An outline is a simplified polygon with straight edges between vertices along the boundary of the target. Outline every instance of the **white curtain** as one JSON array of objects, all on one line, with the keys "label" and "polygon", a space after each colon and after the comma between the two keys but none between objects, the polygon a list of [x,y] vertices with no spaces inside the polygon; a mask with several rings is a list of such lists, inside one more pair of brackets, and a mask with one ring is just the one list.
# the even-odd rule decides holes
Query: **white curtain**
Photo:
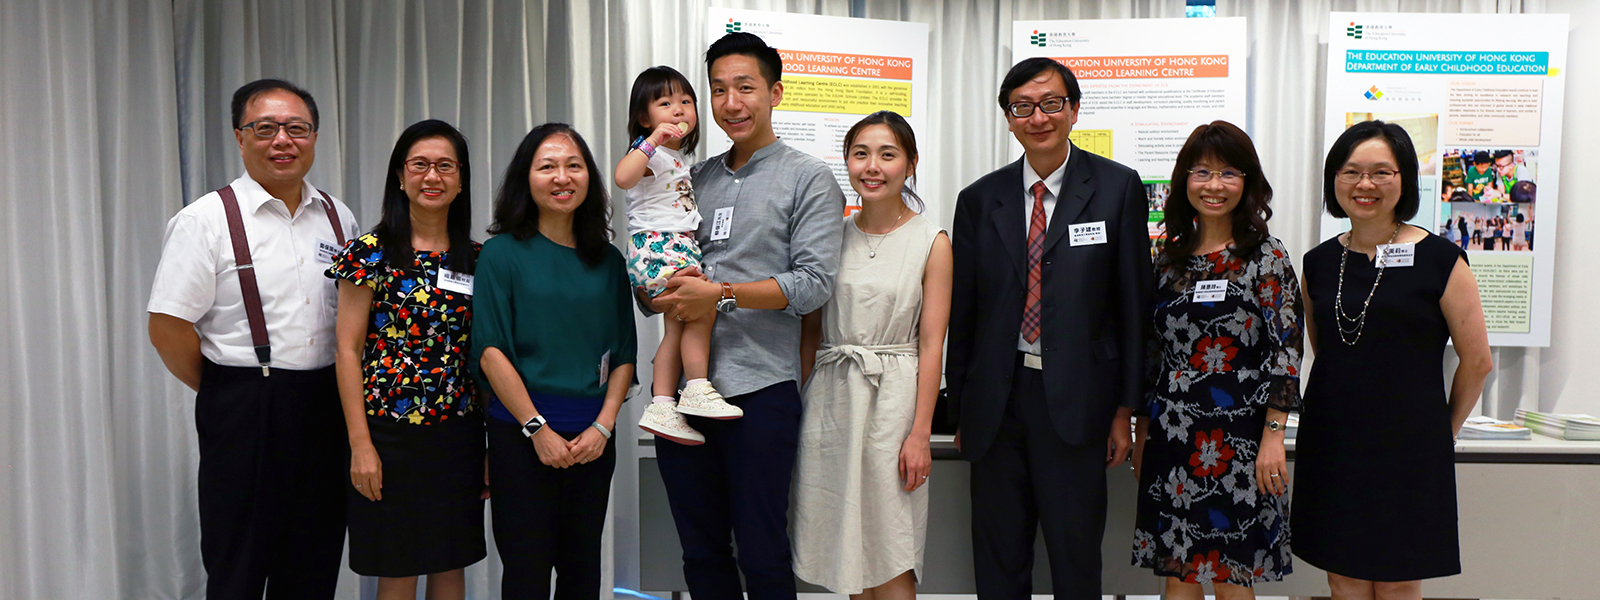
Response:
[{"label": "white curtain", "polygon": [[[477,226],[488,225],[493,192],[512,151],[529,128],[548,120],[567,121],[586,136],[605,172],[625,147],[625,101],[634,74],[651,65],[668,64],[703,82],[706,8],[716,6],[927,22],[930,26],[930,129],[922,132],[923,196],[949,216],[960,187],[1015,157],[992,96],[1009,62],[1011,20],[1179,17],[1183,0],[1056,1],[780,0],[761,1],[376,0],[64,0],[44,2],[0,1],[0,266],[0,317],[11,323],[0,340],[0,371],[7,394],[0,419],[0,600],[79,598],[189,599],[203,597],[194,482],[196,461],[191,394],[168,375],[146,340],[144,307],[166,220],[188,200],[232,180],[242,169],[227,120],[232,89],[259,76],[283,76],[309,89],[318,99],[322,126],[311,181],[348,201],[365,227],[376,221],[384,166],[395,136],[408,124],[430,116],[454,123],[469,137],[477,166],[473,182]],[[1272,229],[1296,255],[1316,244],[1326,17],[1329,10],[1440,12],[1543,12],[1539,0],[1332,1],[1221,0],[1218,15],[1250,17],[1250,130],[1278,192]],[[620,453],[613,494],[610,556],[618,586],[635,587],[638,581],[634,429],[638,406],[619,417]],[[1500,413],[1538,395],[1538,350],[1503,349],[1485,401]],[[499,564],[492,557],[468,570],[469,598],[498,598]],[[372,585],[345,571],[339,598],[371,597]],[[641,366],[653,355],[658,321],[641,321]]]}]

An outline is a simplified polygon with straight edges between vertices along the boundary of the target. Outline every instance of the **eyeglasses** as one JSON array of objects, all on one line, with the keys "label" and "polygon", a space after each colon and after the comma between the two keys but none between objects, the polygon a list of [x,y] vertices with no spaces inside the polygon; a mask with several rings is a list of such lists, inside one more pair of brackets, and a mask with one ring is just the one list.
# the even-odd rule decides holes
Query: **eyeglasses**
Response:
[{"label": "eyeglasses", "polygon": [[440,175],[449,175],[456,174],[459,170],[459,164],[452,160],[446,159],[442,159],[438,161],[430,161],[419,158],[414,158],[405,163],[406,168],[410,173],[421,174],[425,173],[431,168],[435,168]]},{"label": "eyeglasses", "polygon": [[1242,182],[1246,174],[1233,169],[1226,169],[1218,171],[1214,171],[1204,168],[1188,169],[1189,178],[1191,182],[1204,183],[1219,177],[1224,184],[1233,185]]},{"label": "eyeglasses", "polygon": [[1045,114],[1054,114],[1063,110],[1067,104],[1067,97],[1051,97],[1036,103],[1032,102],[1015,102],[1008,105],[1009,114],[1016,118],[1025,118],[1032,115],[1036,107]]},{"label": "eyeglasses", "polygon": [[1367,178],[1375,185],[1382,185],[1390,183],[1398,176],[1398,172],[1389,170],[1379,170],[1371,172],[1363,172],[1350,169],[1338,172],[1336,176],[1337,181],[1344,184],[1358,184],[1363,178]]},{"label": "eyeglasses", "polygon": [[313,124],[303,121],[279,122],[268,120],[260,120],[245,124],[237,129],[252,131],[257,137],[266,139],[276,137],[281,127],[285,130],[291,138],[306,138],[317,129]]}]

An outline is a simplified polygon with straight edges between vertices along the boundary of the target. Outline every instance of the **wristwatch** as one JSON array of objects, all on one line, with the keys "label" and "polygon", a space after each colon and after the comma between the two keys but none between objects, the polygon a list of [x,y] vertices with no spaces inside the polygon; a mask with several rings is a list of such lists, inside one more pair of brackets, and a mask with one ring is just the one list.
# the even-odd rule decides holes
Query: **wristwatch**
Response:
[{"label": "wristwatch", "polygon": [[1269,431],[1276,432],[1283,430],[1284,427],[1282,423],[1276,420],[1272,420],[1267,422],[1267,428]]},{"label": "wristwatch", "polygon": [[547,421],[542,415],[536,415],[523,424],[522,432],[526,437],[531,438],[541,429],[546,425]]},{"label": "wristwatch", "polygon": [[726,314],[733,312],[737,307],[737,302],[732,289],[731,283],[725,282],[721,283],[723,291],[721,300],[716,304],[716,311]]}]

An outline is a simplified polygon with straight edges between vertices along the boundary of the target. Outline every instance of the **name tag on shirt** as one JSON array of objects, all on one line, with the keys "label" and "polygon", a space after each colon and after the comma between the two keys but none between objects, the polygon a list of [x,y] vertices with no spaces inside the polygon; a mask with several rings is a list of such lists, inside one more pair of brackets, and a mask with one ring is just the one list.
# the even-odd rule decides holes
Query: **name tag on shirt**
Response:
[{"label": "name tag on shirt", "polygon": [[1193,289],[1193,302],[1216,302],[1225,300],[1228,280],[1223,279],[1221,280],[1198,281]]},{"label": "name tag on shirt", "polygon": [[734,207],[717,208],[714,213],[710,237],[711,241],[724,240],[729,238],[731,234],[731,223]]},{"label": "name tag on shirt", "polygon": [[605,387],[608,382],[610,371],[610,351],[608,350],[601,356],[597,371],[598,375],[598,383],[601,387]]},{"label": "name tag on shirt", "polygon": [[1389,244],[1376,246],[1381,259],[1383,267],[1409,267],[1414,265],[1415,253],[1415,243],[1403,243],[1399,244]]},{"label": "name tag on shirt", "polygon": [[1077,246],[1108,243],[1104,221],[1088,223],[1074,224],[1069,226],[1070,246]]},{"label": "name tag on shirt", "polygon": [[317,240],[317,261],[323,263],[332,263],[336,255],[341,251],[341,247],[331,242],[323,240]]},{"label": "name tag on shirt", "polygon": [[473,295],[473,286],[474,276],[470,274],[462,274],[444,268],[440,268],[436,287],[443,290],[469,295]]}]

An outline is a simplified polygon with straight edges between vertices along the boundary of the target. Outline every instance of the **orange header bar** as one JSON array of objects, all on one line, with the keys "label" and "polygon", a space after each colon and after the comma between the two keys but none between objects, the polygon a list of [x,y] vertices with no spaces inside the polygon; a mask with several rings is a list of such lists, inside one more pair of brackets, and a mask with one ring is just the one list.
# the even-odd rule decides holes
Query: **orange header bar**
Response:
[{"label": "orange header bar", "polygon": [[783,62],[783,73],[818,75],[831,75],[906,80],[912,79],[912,58],[806,51],[784,50],[778,50]]},{"label": "orange header bar", "polygon": [[1161,56],[1086,57],[1053,57],[1056,61],[1068,66],[1078,79],[1129,79],[1227,77],[1229,72],[1229,57],[1225,55],[1165,55]]}]

